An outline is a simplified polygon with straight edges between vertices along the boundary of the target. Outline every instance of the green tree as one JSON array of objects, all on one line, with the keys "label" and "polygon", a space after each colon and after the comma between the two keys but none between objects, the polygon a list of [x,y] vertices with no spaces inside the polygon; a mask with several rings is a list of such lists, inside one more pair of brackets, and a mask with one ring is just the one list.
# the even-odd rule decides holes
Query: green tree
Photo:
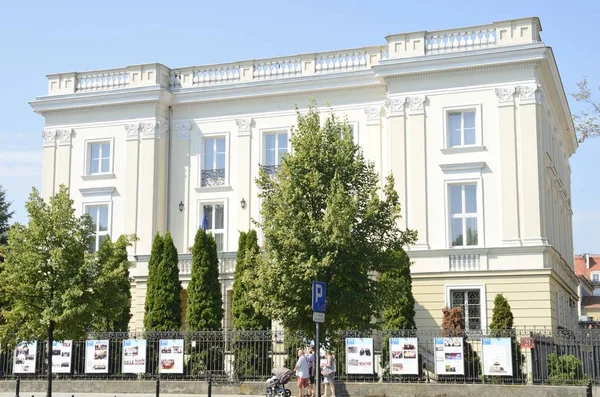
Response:
[{"label": "green tree", "polygon": [[131,316],[131,298],[129,270],[131,265],[128,259],[127,247],[131,245],[136,240],[135,236],[120,236],[114,244],[109,237],[105,239],[96,254],[96,259],[99,266],[99,273],[95,279],[93,288],[96,293],[104,298],[97,300],[97,306],[94,311],[94,316],[92,327],[94,331],[114,331],[123,332],[128,330],[128,326]]},{"label": "green tree", "polygon": [[167,232],[163,240],[158,234],[155,238],[148,267],[149,268],[148,287],[145,305],[146,309],[144,324],[146,331],[177,331],[181,329],[181,284],[179,280],[178,254],[170,233]]},{"label": "green tree", "polygon": [[[77,218],[66,186],[61,185],[57,193],[45,202],[34,187],[25,206],[30,220],[27,225],[16,223],[9,230],[7,246],[3,248],[4,270],[0,282],[9,302],[8,308],[4,313],[5,324],[0,327],[0,337],[9,347],[22,340],[47,340],[50,346],[55,337],[60,340],[69,339],[85,339],[87,326],[92,322],[92,311],[95,306],[93,288],[94,278],[99,272],[87,250],[89,242],[93,235],[92,221],[88,214]],[[51,396],[52,372],[48,374],[48,395]],[[52,367],[52,355],[48,355],[48,366]]]},{"label": "green tree", "polygon": [[577,83],[578,88],[578,92],[571,95],[576,101],[582,103],[585,107],[580,113],[573,116],[577,134],[578,142],[582,144],[586,139],[594,137],[600,137],[600,103],[593,99],[592,93],[588,85],[587,79],[585,76],[581,81]]},{"label": "green tree", "polygon": [[396,264],[391,258],[396,249],[414,242],[416,232],[399,230],[400,205],[392,176],[388,176],[384,188],[380,189],[380,179],[372,164],[366,161],[359,147],[354,143],[350,126],[332,114],[327,117],[323,126],[315,103],[311,102],[306,116],[298,112],[297,125],[293,131],[291,141],[294,151],[283,158],[281,167],[273,178],[262,169],[257,181],[262,201],[260,226],[264,234],[266,256],[260,260],[257,270],[257,289],[252,292],[252,301],[268,316],[281,322],[284,327],[312,333],[311,282],[317,280],[327,282],[327,314],[324,328],[330,332],[343,329],[365,330],[373,327],[372,319],[380,315],[382,304],[376,274],[391,270]]},{"label": "green tree", "polygon": [[509,304],[505,297],[501,294],[496,294],[494,301],[494,307],[492,317],[492,321],[489,326],[490,333],[494,333],[498,331],[511,330],[513,327],[513,323],[514,317]]},{"label": "green tree", "polygon": [[207,234],[201,227],[196,234],[194,244],[192,248],[192,266],[191,279],[188,288],[188,297],[186,317],[186,330],[192,331],[216,330],[221,329],[221,324],[224,314],[220,280],[219,279],[219,264],[217,254],[215,241],[211,234]]},{"label": "green tree", "polygon": [[[248,282],[256,271],[257,262],[260,252],[256,230],[252,230],[247,233],[241,232],[238,244],[238,252],[233,286],[232,303],[233,328],[240,331],[249,330],[269,330],[271,324],[270,319],[256,310],[252,304],[249,292],[256,284]],[[243,337],[244,333],[234,334],[234,349],[236,373],[240,379],[255,379],[265,373],[270,373],[272,362],[268,355],[271,347],[271,338],[261,338],[257,333],[255,340],[248,340]],[[249,277],[243,277],[246,272]]]},{"label": "green tree", "polygon": [[[0,184],[0,245],[6,245],[8,239],[8,235],[9,225],[10,220],[14,214],[14,211],[9,211],[11,203],[7,200],[6,196],[6,192]],[[0,255],[0,262],[2,258]]]},{"label": "green tree", "polygon": [[[492,321],[489,326],[489,336],[494,337],[509,337],[511,340],[511,349],[513,378],[520,382],[526,381],[525,377],[522,370],[521,365],[524,361],[521,351],[520,344],[515,331],[513,328],[514,318],[510,305],[503,294],[496,294],[494,301],[494,306],[492,316]],[[490,377],[487,381],[499,382],[503,381],[502,377]]]}]

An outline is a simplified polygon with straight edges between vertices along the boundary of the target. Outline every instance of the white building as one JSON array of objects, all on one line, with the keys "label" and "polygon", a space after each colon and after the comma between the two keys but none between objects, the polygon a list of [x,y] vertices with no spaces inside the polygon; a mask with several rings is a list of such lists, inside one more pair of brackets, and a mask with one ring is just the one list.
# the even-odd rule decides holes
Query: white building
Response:
[{"label": "white building", "polygon": [[[503,292],[511,304],[517,326],[575,326],[578,282],[573,269],[569,158],[577,148],[571,116],[553,53],[540,39],[541,25],[536,17],[443,31],[387,35],[385,44],[365,48],[172,69],[160,64],[148,64],[98,71],[48,75],[48,93],[30,104],[45,119],[42,194],[50,197],[61,183],[69,186],[78,211],[91,213],[97,228],[96,247],[105,236],[135,233],[141,240],[130,250],[136,261],[132,270],[134,306],[132,328],[141,329],[149,252],[155,233],[170,230],[181,255],[181,278],[185,289],[190,276],[190,247],[204,214],[222,252],[221,268],[226,306],[230,306],[230,293],[239,231],[250,229],[252,218],[259,219],[259,202],[254,181],[261,165],[275,171],[281,155],[290,151],[289,136],[296,119],[295,106],[306,107],[310,96],[348,118],[356,139],[383,177],[393,172],[402,204],[402,225],[418,230],[419,241],[408,251],[413,262],[413,283],[419,327],[440,325],[443,306],[466,305],[466,322],[471,329],[489,325],[495,295]],[[229,310],[224,325],[230,325]]]}]

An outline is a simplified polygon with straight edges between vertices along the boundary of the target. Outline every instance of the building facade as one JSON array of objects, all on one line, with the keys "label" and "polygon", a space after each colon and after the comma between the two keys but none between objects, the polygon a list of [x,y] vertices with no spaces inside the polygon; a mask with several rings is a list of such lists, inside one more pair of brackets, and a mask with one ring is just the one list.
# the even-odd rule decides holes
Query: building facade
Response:
[{"label": "building facade", "polygon": [[592,323],[597,326],[600,322],[600,255],[585,253],[580,255],[575,255],[574,260],[574,268],[576,275],[580,278],[579,293],[580,300],[579,303],[579,317],[580,325]]},{"label": "building facade", "polygon": [[577,324],[578,281],[573,271],[569,158],[577,148],[571,116],[552,50],[540,40],[541,24],[536,17],[443,31],[388,35],[383,45],[339,51],[173,69],[160,64],[147,64],[100,71],[48,75],[48,92],[31,103],[34,111],[45,117],[42,194],[48,198],[62,184],[68,185],[78,211],[92,215],[96,229],[95,250],[105,237],[134,232],[140,239],[132,249],[133,307],[132,329],[142,329],[148,260],[154,233],[170,231],[180,254],[181,281],[185,289],[190,278],[190,248],[196,231],[206,218],[206,227],[215,235],[221,256],[221,276],[226,309],[225,327],[230,325],[231,288],[239,231],[251,229],[253,219],[260,220],[258,190],[254,182],[260,167],[275,173],[282,156],[291,151],[289,140],[296,119],[295,106],[305,110],[310,98],[348,120],[356,140],[382,177],[392,172],[402,204],[401,225],[418,230],[419,240],[408,249],[411,260],[418,326],[439,326],[444,306],[463,306],[468,329],[486,328],[490,324],[495,294],[504,293],[514,310],[516,325],[573,327]]}]

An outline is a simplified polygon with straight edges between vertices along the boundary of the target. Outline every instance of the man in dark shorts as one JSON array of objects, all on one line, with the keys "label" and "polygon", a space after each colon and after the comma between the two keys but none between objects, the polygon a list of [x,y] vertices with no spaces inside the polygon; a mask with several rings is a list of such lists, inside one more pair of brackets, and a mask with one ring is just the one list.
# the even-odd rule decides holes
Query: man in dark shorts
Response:
[{"label": "man in dark shorts", "polygon": [[315,374],[315,363],[316,359],[314,351],[314,346],[310,346],[309,351],[308,357],[307,357],[309,364],[309,375],[310,373],[308,391],[310,396],[314,396]]}]

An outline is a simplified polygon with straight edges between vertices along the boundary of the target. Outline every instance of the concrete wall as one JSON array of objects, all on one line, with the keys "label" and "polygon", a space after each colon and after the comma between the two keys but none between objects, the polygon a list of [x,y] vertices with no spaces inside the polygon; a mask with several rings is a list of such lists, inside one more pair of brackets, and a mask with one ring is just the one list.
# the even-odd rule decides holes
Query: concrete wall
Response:
[{"label": "concrete wall", "polygon": [[[368,383],[337,383],[336,388],[336,396],[342,397],[347,396],[357,397],[362,396],[377,397],[381,396],[410,397],[458,396],[463,397],[504,397],[508,395],[512,397],[581,397],[586,396],[586,387],[532,386],[510,386],[459,384],[390,384]],[[155,394],[155,381],[54,381],[53,393],[69,393],[76,396],[86,393],[100,393],[110,395],[133,393],[140,394]],[[161,394],[198,395],[207,393],[207,383],[190,381],[162,381],[160,387]],[[227,386],[213,385],[212,394],[217,395],[264,395],[265,384],[261,382],[250,382],[237,385]],[[41,396],[45,391],[45,381],[22,381],[20,394],[24,396],[36,395]],[[14,393],[15,381],[0,381],[0,393]],[[289,384],[293,396],[296,391],[293,384]]]}]

